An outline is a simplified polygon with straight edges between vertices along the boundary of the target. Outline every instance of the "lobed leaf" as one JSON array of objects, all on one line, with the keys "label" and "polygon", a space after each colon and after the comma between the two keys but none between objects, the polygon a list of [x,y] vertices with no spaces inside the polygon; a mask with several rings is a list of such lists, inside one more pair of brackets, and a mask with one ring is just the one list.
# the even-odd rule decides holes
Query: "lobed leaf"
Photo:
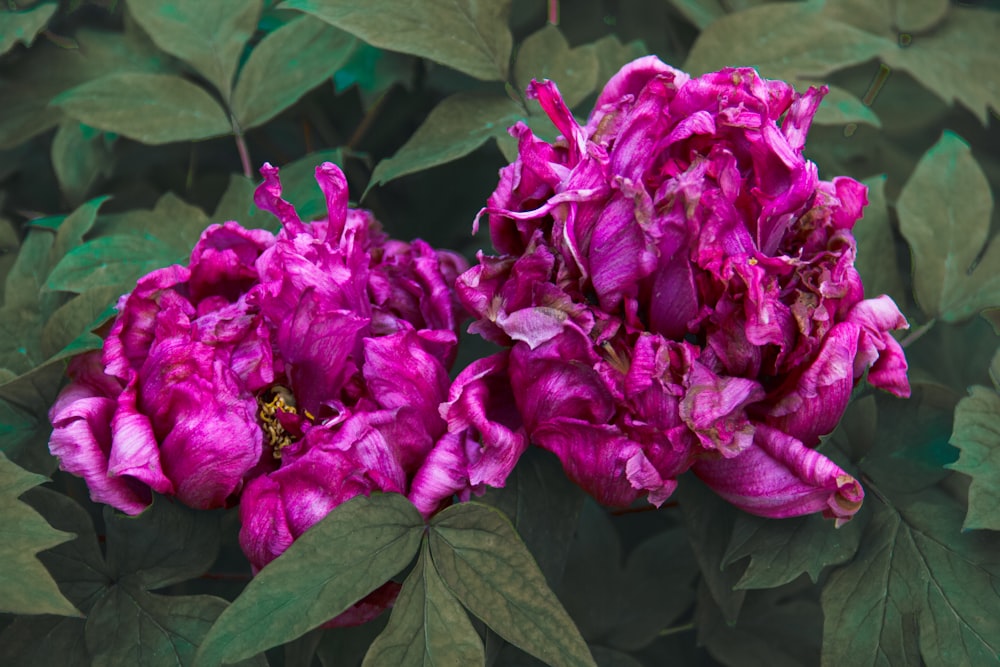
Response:
[{"label": "lobed leaf", "polygon": [[118,234],[96,238],[68,253],[51,272],[46,283],[46,288],[51,290],[81,293],[91,289],[134,284],[137,279],[153,270],[160,268],[180,259],[180,254],[167,246],[159,239],[150,235],[135,235]]},{"label": "lobed leaf", "polygon": [[855,519],[836,529],[834,523],[818,514],[775,520],[741,513],[736,519],[731,540],[722,561],[727,566],[745,557],[750,557],[749,563],[737,584],[736,589],[752,589],[773,588],[792,582],[804,573],[814,582],[818,581],[820,573],[828,566],[842,563],[850,559],[857,551],[865,519]]},{"label": "lobed leaf", "polygon": [[94,607],[88,616],[85,633],[87,647],[94,667],[116,667],[120,665],[133,665],[137,667],[164,667],[180,665],[190,665],[200,640],[227,606],[226,600],[208,595],[186,596],[163,596],[124,586],[114,586]]},{"label": "lobed leaf", "polygon": [[424,122],[413,135],[392,157],[382,160],[374,170],[369,188],[385,183],[405,175],[455,160],[470,153],[492,137],[506,136],[507,127],[523,117],[526,111],[507,97],[496,94],[461,92],[446,98],[433,109]]},{"label": "lobed leaf", "polygon": [[821,596],[824,615],[823,665],[830,665],[945,664],[997,665],[1000,639],[1000,539],[992,533],[963,533],[956,529],[961,521],[962,508],[942,492],[928,489],[916,501],[900,503],[895,508],[878,501],[868,502],[872,517],[864,533],[859,552],[852,562],[832,573]]},{"label": "lobed leaf", "polygon": [[197,654],[195,664],[213,666],[251,657],[266,649],[291,640],[331,619],[400,572],[413,558],[420,544],[423,522],[418,512],[408,500],[396,494],[378,494],[369,498],[359,496],[339,506],[299,538],[277,559],[268,565],[251,581],[243,592],[222,614],[208,633]]},{"label": "lobed leaf", "polygon": [[560,30],[550,23],[525,39],[518,50],[514,70],[514,78],[520,91],[524,91],[532,79],[542,80],[549,79],[556,83],[568,107],[572,107],[579,103],[594,90],[597,84],[598,64],[596,50],[592,43],[572,49]]},{"label": "lobed leaf", "polygon": [[406,579],[395,603],[387,626],[371,645],[364,659],[363,667],[391,665],[400,667],[446,665],[484,665],[485,659],[483,644],[461,605],[444,584],[432,561],[425,540],[416,565]]},{"label": "lobed leaf", "polygon": [[296,18],[268,35],[254,48],[242,69],[233,94],[232,109],[240,127],[244,130],[261,125],[294,104],[305,94],[333,75],[347,60],[358,43],[352,36],[313,17],[307,15]]},{"label": "lobed leaf", "polygon": [[990,388],[979,386],[972,386],[967,397],[959,401],[955,411],[954,430],[949,443],[961,450],[959,460],[946,466],[969,476],[973,479],[969,489],[968,508],[962,529],[988,529],[1000,531],[1000,395]]},{"label": "lobed leaf", "polygon": [[370,0],[362,4],[348,0],[287,0],[278,7],[303,11],[355,35],[373,46],[423,57],[448,66],[477,78],[489,81],[507,79],[512,39],[507,23],[511,0],[411,0],[402,4],[391,0]]},{"label": "lobed leaf", "polygon": [[160,144],[181,141],[192,141],[231,133],[231,126],[222,107],[202,88],[176,75],[129,72],[118,72],[88,81],[56,96],[51,102],[70,116],[95,128],[120,134],[147,144]]},{"label": "lobed leaf", "polygon": [[245,45],[255,31],[262,4],[262,0],[214,0],[207,2],[200,0],[172,0],[168,3],[157,0],[128,0],[129,13],[149,35],[160,49],[179,58],[190,65],[203,76],[228,100],[232,87],[234,74]]},{"label": "lobed leaf", "polygon": [[938,142],[923,155],[901,193],[897,204],[901,233],[910,245],[913,257],[914,290],[917,301],[926,314],[950,322],[965,320],[987,307],[1000,305],[1000,243],[992,242],[983,250],[989,234],[993,199],[987,179],[965,141],[947,130]]},{"label": "lobed leaf", "polygon": [[45,2],[23,11],[10,11],[0,12],[0,55],[7,54],[16,44],[20,43],[27,47],[31,45],[39,33],[43,30],[58,8],[58,3]]},{"label": "lobed leaf", "polygon": [[566,665],[595,665],[586,644],[570,618],[546,583],[543,575],[508,520],[498,510],[469,501],[447,508],[432,519],[429,534],[430,551],[434,566],[449,589],[465,607],[506,640],[555,667]]},{"label": "lobed leaf", "polygon": [[45,481],[45,478],[22,469],[0,454],[0,522],[4,538],[0,543],[0,559],[5,565],[0,571],[0,612],[20,614],[52,614],[66,616],[80,616],[80,612],[60,592],[55,581],[36,556],[37,553],[72,539],[72,534],[54,529],[32,507],[17,499],[27,490]]},{"label": "lobed leaf", "polygon": [[832,72],[869,60],[891,46],[894,42],[823,15],[823,2],[771,3],[723,17],[711,23],[697,38],[682,69],[694,75],[718,70],[726,66],[754,66],[764,77],[782,79],[799,86],[802,80],[822,79]]}]

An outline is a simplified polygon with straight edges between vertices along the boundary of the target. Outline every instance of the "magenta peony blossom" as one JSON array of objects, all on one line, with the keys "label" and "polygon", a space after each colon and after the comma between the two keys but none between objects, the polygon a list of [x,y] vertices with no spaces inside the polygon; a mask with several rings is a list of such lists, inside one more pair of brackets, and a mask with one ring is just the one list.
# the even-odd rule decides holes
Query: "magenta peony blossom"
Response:
[{"label": "magenta peony blossom", "polygon": [[[86,478],[94,499],[134,514],[148,506],[152,491],[174,496],[196,509],[239,505],[242,526],[240,541],[255,570],[265,566],[335,506],[359,494],[377,491],[403,493],[427,516],[458,495],[465,497],[487,484],[502,485],[525,443],[513,434],[503,453],[480,448],[477,429],[487,429],[486,415],[449,416],[441,411],[457,401],[447,372],[456,355],[458,306],[451,287],[466,265],[460,255],[436,250],[419,240],[409,244],[387,239],[370,213],[347,208],[347,183],[337,167],[324,163],[315,173],[328,202],[328,219],[309,223],[301,221],[292,206],[281,199],[277,170],[265,164],[255,203],[278,217],[283,227],[277,235],[228,223],[207,228],[192,253],[189,265],[164,268],[141,278],[133,292],[123,297],[103,351],[79,357],[70,367],[71,382],[53,407],[51,448],[65,470]],[[356,622],[395,594],[391,584],[338,621]]]},{"label": "magenta peony blossom", "polygon": [[825,89],[796,93],[787,83],[764,80],[753,69],[728,69],[693,79],[650,56],[626,65],[605,87],[586,126],[576,123],[552,82],[532,83],[529,90],[563,135],[552,145],[540,140],[521,122],[510,129],[519,144],[519,159],[504,169],[485,210],[498,257],[485,256],[457,282],[458,295],[477,319],[470,330],[508,348],[494,358],[493,384],[509,381],[526,433],[534,443],[557,454],[570,477],[604,504],[626,505],[643,496],[658,506],[674,491],[677,475],[690,468],[730,502],[762,516],[783,517],[819,511],[845,521],[859,509],[864,492],[852,477],[811,448],[839,422],[853,387],[869,368],[868,381],[895,394],[908,396],[905,357],[889,331],[908,326],[889,297],[866,300],[854,262],[856,245],[851,230],[867,202],[865,186],[849,178],[819,181],[815,165],[801,156],[807,130]]}]

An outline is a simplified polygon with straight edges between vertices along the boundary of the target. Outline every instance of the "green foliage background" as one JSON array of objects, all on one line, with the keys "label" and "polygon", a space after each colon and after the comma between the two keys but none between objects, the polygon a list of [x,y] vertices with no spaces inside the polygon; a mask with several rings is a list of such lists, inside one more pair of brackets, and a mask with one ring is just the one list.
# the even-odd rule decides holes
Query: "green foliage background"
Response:
[{"label": "green foliage background", "polygon": [[[1000,187],[1000,9],[990,3],[940,0],[562,0],[8,0],[0,14],[0,627],[0,665],[323,665],[724,665],[1000,665],[1000,220],[992,196]],[[904,337],[914,397],[902,401],[861,387],[823,451],[861,480],[868,496],[857,518],[839,530],[819,517],[767,520],[740,513],[689,477],[662,510],[609,513],[583,498],[550,456],[530,451],[504,489],[441,513],[427,526],[399,496],[360,497],[336,510],[254,580],[236,542],[235,512],[194,512],[162,497],[135,519],[92,504],[81,481],[59,472],[47,450],[48,410],[60,388],[67,358],[101,345],[100,331],[138,275],[185,258],[207,224],[235,219],[248,226],[275,226],[251,204],[256,169],[265,159],[281,167],[287,196],[306,218],[325,212],[311,169],[325,159],[343,166],[354,194],[399,238],[418,237],[471,255],[489,242],[470,225],[516,148],[505,129],[519,119],[548,139],[556,132],[523,91],[531,77],[551,77],[581,118],[618,66],[648,52],[695,75],[729,65],[748,65],[798,86],[830,85],[806,148],[825,179],[843,173],[867,182],[871,203],[857,228],[858,265],[870,295],[891,294],[913,325]],[[404,584],[394,611],[358,629],[317,627],[390,577]],[[458,367],[487,351],[482,342],[465,340]]]}]

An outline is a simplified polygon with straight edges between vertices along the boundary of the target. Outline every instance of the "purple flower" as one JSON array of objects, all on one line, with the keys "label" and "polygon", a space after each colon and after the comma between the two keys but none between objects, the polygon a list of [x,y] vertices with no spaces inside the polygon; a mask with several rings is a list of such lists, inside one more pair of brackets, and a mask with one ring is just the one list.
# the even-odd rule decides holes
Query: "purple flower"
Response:
[{"label": "purple flower", "polygon": [[94,499],[134,514],[148,506],[152,491],[175,496],[195,509],[241,505],[241,541],[255,569],[262,567],[335,506],[360,493],[387,491],[407,494],[426,515],[479,484],[503,484],[504,474],[469,474],[467,461],[455,462],[440,454],[469,438],[473,422],[451,429],[441,410],[452,386],[447,372],[455,357],[459,308],[451,286],[466,265],[460,255],[436,250],[419,240],[409,244],[387,239],[370,213],[348,208],[346,181],[337,167],[327,163],[317,168],[317,179],[327,199],[329,215],[324,221],[302,222],[291,204],[281,199],[277,170],[265,164],[255,203],[278,217],[283,227],[277,235],[228,223],[206,229],[186,266],[171,266],[146,275],[122,301],[102,352],[85,355],[70,365],[71,382],[53,406],[51,448],[65,469],[86,478]]},{"label": "purple flower", "polygon": [[727,69],[694,79],[649,56],[628,64],[606,85],[586,126],[576,123],[552,82],[532,83],[528,90],[563,135],[552,144],[540,140],[523,123],[510,128],[519,145],[519,159],[504,169],[485,210],[498,257],[485,256],[456,283],[461,300],[477,319],[470,330],[508,348],[508,378],[529,439],[559,456],[568,475],[604,504],[626,505],[642,496],[659,506],[674,490],[676,476],[689,468],[733,503],[759,515],[781,517],[819,511],[845,521],[859,508],[863,493],[855,480],[811,448],[839,422],[853,387],[868,370],[870,383],[901,396],[909,395],[905,357],[889,331],[908,326],[889,297],[866,300],[854,263],[856,245],[851,230],[867,202],[865,186],[848,178],[819,181],[815,165],[802,157],[806,134],[825,89],[798,94],[784,82],[764,80],[753,69]]}]

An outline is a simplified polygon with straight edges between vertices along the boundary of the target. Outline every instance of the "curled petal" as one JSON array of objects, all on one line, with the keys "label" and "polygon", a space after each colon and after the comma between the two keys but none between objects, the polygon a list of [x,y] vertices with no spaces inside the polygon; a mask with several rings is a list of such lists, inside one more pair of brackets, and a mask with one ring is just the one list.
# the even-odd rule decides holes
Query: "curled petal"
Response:
[{"label": "curled petal", "polygon": [[822,511],[825,517],[837,519],[838,525],[850,519],[860,508],[864,495],[860,483],[823,455],[807,447],[795,438],[769,426],[761,424],[756,427],[754,445],[733,458],[713,457],[697,461],[692,468],[698,477],[728,501],[746,511],[763,517],[780,518],[796,516]]}]

